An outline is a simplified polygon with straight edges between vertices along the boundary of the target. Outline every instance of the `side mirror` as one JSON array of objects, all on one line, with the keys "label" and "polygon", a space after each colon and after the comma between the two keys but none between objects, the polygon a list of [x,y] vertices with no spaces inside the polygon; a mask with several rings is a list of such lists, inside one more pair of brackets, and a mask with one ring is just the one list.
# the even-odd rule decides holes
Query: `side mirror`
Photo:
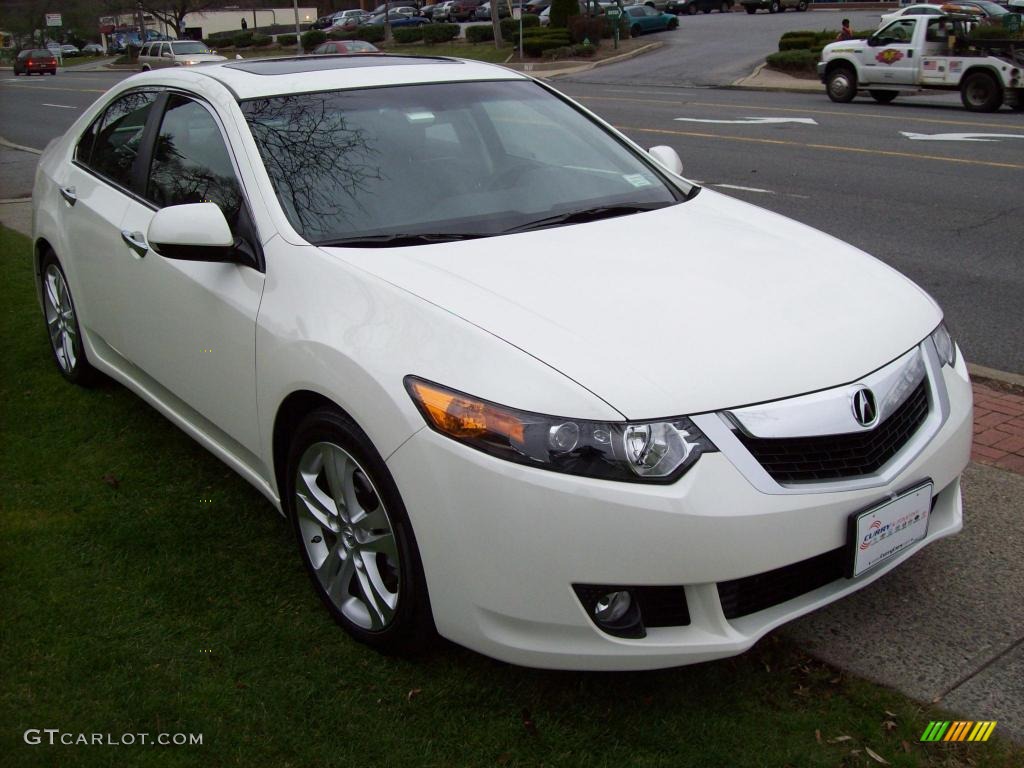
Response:
[{"label": "side mirror", "polygon": [[870,47],[876,47],[882,44],[878,38],[873,36],[867,40],[867,45]]},{"label": "side mirror", "polygon": [[170,206],[161,209],[152,217],[147,234],[147,240],[151,249],[165,258],[209,262],[235,262],[240,260],[236,252],[235,241],[224,215],[217,204],[208,202]]},{"label": "side mirror", "polygon": [[649,149],[648,154],[657,162],[676,175],[682,175],[683,168],[683,164],[677,152],[671,147],[663,145],[659,145]]}]

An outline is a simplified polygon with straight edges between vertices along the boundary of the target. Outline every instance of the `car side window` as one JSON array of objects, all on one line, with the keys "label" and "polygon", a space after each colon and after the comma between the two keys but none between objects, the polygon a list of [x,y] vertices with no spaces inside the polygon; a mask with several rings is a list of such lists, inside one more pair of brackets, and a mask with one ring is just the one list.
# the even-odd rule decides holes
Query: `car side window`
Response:
[{"label": "car side window", "polygon": [[906,43],[912,39],[917,20],[909,19],[895,21],[879,33],[876,34],[880,39],[896,43]]},{"label": "car side window", "polygon": [[147,43],[140,51],[139,57],[145,57],[150,55],[149,50],[150,52],[150,47]]},{"label": "car side window", "polygon": [[100,174],[126,188],[130,187],[132,169],[144,131],[147,118],[156,98],[155,92],[132,92],[121,97],[112,103],[81,139],[76,150],[76,158]]},{"label": "car side window", "polygon": [[170,98],[158,132],[146,189],[145,197],[159,207],[202,202],[213,202],[219,205],[233,231],[235,231],[242,202],[242,194],[231,159],[217,123],[207,109],[196,101],[175,94]]}]

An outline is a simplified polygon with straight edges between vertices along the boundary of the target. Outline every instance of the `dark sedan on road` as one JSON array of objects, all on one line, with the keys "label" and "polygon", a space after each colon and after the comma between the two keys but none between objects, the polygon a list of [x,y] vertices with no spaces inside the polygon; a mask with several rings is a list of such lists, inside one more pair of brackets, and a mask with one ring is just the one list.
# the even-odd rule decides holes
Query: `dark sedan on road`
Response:
[{"label": "dark sedan on road", "polygon": [[31,49],[21,51],[14,60],[13,71],[14,76],[21,74],[31,75],[33,73],[56,75],[57,59],[53,52],[47,49]]},{"label": "dark sedan on road", "polygon": [[731,12],[734,5],[734,0],[668,0],[665,9],[667,13],[679,15],[684,14],[694,15],[699,12],[710,13],[715,9],[723,13]]},{"label": "dark sedan on road", "polygon": [[766,10],[771,14],[783,12],[788,9],[795,9],[799,12],[806,11],[809,5],[809,0],[740,0],[740,3],[748,14],[754,14],[760,9]]}]

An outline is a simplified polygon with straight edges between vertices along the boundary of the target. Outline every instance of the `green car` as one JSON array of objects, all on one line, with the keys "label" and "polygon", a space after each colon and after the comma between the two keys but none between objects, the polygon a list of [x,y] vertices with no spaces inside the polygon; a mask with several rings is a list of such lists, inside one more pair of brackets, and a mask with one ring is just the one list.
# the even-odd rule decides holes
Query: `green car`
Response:
[{"label": "green car", "polygon": [[631,35],[635,37],[643,33],[678,28],[678,18],[672,14],[664,13],[646,5],[625,7],[624,13],[628,21]]}]

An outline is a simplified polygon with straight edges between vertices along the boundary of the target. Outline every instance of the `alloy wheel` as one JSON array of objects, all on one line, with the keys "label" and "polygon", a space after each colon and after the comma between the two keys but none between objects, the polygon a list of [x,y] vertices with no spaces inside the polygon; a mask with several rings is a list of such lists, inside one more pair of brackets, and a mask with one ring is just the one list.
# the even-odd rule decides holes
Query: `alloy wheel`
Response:
[{"label": "alloy wheel", "polygon": [[76,346],[78,339],[78,327],[70,294],[63,275],[56,265],[51,263],[47,267],[44,274],[44,312],[51,343],[59,366],[67,374],[73,374],[78,361]]},{"label": "alloy wheel", "polygon": [[306,448],[299,461],[295,479],[295,498],[299,529],[309,561],[323,590],[343,616],[357,626],[370,631],[383,631],[394,619],[399,600],[400,564],[399,549],[391,522],[380,495],[365,471],[347,451],[332,442],[317,442]]}]

